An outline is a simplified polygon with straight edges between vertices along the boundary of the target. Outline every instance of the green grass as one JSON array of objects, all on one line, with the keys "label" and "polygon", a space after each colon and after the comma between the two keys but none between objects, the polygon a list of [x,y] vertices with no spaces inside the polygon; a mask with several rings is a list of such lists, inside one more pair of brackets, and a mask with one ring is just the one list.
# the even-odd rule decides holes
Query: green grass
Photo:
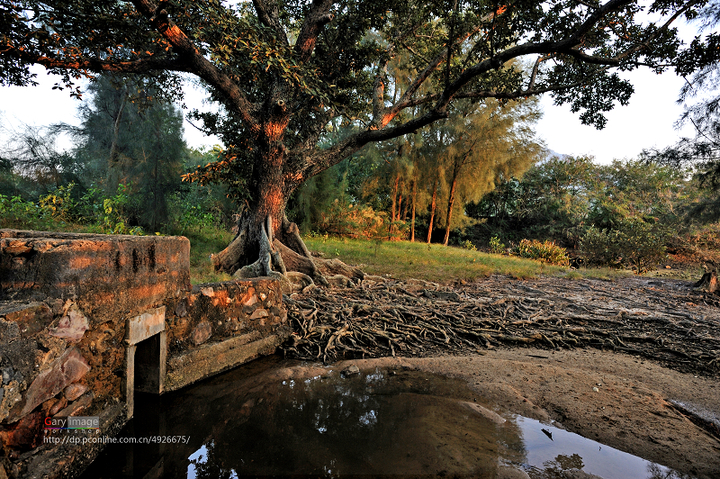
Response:
[{"label": "green grass", "polygon": [[231,280],[231,276],[225,273],[219,273],[214,270],[210,255],[217,253],[225,248],[233,240],[233,234],[229,232],[218,229],[211,229],[207,228],[199,231],[184,231],[182,235],[189,239],[191,245],[190,254],[190,268],[191,284],[197,284],[219,282]]},{"label": "green grass", "polygon": [[[520,279],[530,279],[543,275],[563,277],[570,279],[592,278],[610,280],[635,275],[631,271],[603,268],[592,268],[575,270],[565,267],[549,265],[538,261],[511,256],[491,254],[455,247],[446,247],[436,244],[373,241],[315,236],[305,238],[309,250],[322,253],[326,258],[338,258],[347,263],[361,268],[365,273],[403,279],[414,278],[443,283],[470,281],[496,274],[508,275]],[[231,279],[230,275],[214,271],[210,255],[219,252],[229,244],[233,237],[232,233],[216,228],[202,228],[168,233],[185,235],[191,242],[190,259],[191,283],[196,284],[226,281]],[[98,227],[71,224],[50,218],[19,218],[14,221],[1,217],[0,228],[10,228],[76,232],[100,232]],[[642,276],[695,280],[701,277],[703,271],[698,267],[682,270],[674,269],[670,270],[660,269],[648,272]]]},{"label": "green grass", "polygon": [[367,274],[389,276],[398,279],[413,278],[444,283],[450,283],[458,281],[470,281],[495,274],[509,275],[519,279],[535,278],[541,275],[552,275],[561,276],[568,273],[569,268],[545,264],[538,261],[509,256],[490,254],[454,247],[449,247],[433,244],[403,242],[379,242],[339,238],[312,237],[305,239],[309,249],[321,253],[327,258],[336,258],[361,268]]},{"label": "green grass", "polygon": [[[304,238],[309,249],[323,254],[325,258],[337,258],[349,264],[359,267],[367,274],[386,276],[398,279],[414,278],[448,284],[460,281],[470,281],[496,274],[507,275],[519,279],[529,279],[541,276],[553,276],[571,279],[598,279],[610,281],[622,278],[637,276],[633,271],[606,267],[574,269],[546,264],[539,261],[512,256],[492,254],[455,247],[447,247],[436,244],[402,242],[388,242],[315,236]],[[660,277],[694,281],[702,277],[702,269],[698,267],[683,269],[666,269],[662,265],[658,268],[644,273],[643,277]]]}]

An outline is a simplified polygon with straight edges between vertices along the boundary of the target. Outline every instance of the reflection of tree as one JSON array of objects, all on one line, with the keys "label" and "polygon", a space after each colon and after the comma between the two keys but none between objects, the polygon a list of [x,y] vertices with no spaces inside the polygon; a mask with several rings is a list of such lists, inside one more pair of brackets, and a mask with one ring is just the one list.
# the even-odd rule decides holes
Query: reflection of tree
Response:
[{"label": "reflection of tree", "polygon": [[660,466],[656,464],[648,464],[648,479],[691,479],[694,477],[689,474],[682,474],[676,471],[670,470],[665,469]]},{"label": "reflection of tree", "polygon": [[[576,475],[576,473],[582,470],[584,466],[582,457],[577,454],[568,455],[559,455],[552,461],[547,461],[543,463],[543,469],[534,468],[528,472],[532,479],[565,479],[569,478],[582,477],[590,479],[599,477],[591,474],[581,473],[584,475]],[[693,476],[679,473],[665,468],[656,464],[647,464],[648,479],[692,479]]]},{"label": "reflection of tree", "polygon": [[190,463],[195,467],[195,478],[200,479],[228,479],[238,476],[233,469],[227,467],[221,459],[218,459],[216,452],[215,454],[216,445],[214,441],[211,441],[204,445],[205,450],[205,454],[196,458],[190,459]]},{"label": "reflection of tree", "polygon": [[580,471],[584,466],[582,457],[577,454],[573,454],[569,456],[565,455],[559,455],[552,461],[547,461],[543,463],[543,470],[533,469],[529,475],[534,479],[563,479],[569,476],[564,472],[573,471]]}]

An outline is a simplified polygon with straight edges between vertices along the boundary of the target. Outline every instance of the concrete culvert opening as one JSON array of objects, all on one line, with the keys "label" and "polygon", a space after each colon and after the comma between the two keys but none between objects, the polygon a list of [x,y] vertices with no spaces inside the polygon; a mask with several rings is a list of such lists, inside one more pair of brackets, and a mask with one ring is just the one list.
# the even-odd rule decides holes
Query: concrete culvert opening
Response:
[{"label": "concrete culvert opening", "polygon": [[162,393],[161,384],[162,381],[160,360],[161,356],[161,334],[157,334],[143,341],[136,345],[134,371],[135,377],[134,390],[140,392],[158,394]]}]

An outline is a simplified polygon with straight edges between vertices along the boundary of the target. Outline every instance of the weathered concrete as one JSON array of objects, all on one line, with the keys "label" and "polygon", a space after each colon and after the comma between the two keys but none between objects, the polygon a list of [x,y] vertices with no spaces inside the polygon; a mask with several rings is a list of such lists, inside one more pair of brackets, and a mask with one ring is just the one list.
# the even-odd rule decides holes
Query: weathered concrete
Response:
[{"label": "weathered concrete", "polygon": [[194,286],[189,282],[189,241],[181,237],[138,237],[0,230],[0,446],[0,479],[5,473],[10,477],[63,477],[90,461],[101,447],[42,444],[47,433],[43,421],[77,415],[102,417],[102,434],[114,434],[133,412],[134,390],[158,393],[176,389],[275,350],[289,333],[279,282],[267,278]]},{"label": "weathered concrete", "polygon": [[212,344],[206,344],[196,349],[171,357],[168,363],[168,369],[165,382],[165,391],[171,391],[179,389],[200,380],[237,366],[263,355],[272,354],[280,344],[284,341],[285,337],[275,334],[268,337],[263,337],[258,333],[248,333],[248,334]]},{"label": "weathered concrete", "polygon": [[122,314],[139,314],[168,298],[190,289],[189,264],[189,241],[182,237],[172,237],[82,234],[9,230],[0,230],[0,301],[17,300],[44,300],[48,298],[73,299],[84,313],[97,322]]}]

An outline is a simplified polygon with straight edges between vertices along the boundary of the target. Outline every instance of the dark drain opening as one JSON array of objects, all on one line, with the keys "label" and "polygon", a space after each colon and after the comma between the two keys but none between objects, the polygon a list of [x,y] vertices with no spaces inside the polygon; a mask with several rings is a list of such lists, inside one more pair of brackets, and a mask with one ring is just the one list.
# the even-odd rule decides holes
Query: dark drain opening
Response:
[{"label": "dark drain opening", "polygon": [[135,380],[134,389],[141,392],[159,394],[162,392],[161,387],[161,339],[159,334],[158,334],[140,342],[136,345],[134,370]]}]

